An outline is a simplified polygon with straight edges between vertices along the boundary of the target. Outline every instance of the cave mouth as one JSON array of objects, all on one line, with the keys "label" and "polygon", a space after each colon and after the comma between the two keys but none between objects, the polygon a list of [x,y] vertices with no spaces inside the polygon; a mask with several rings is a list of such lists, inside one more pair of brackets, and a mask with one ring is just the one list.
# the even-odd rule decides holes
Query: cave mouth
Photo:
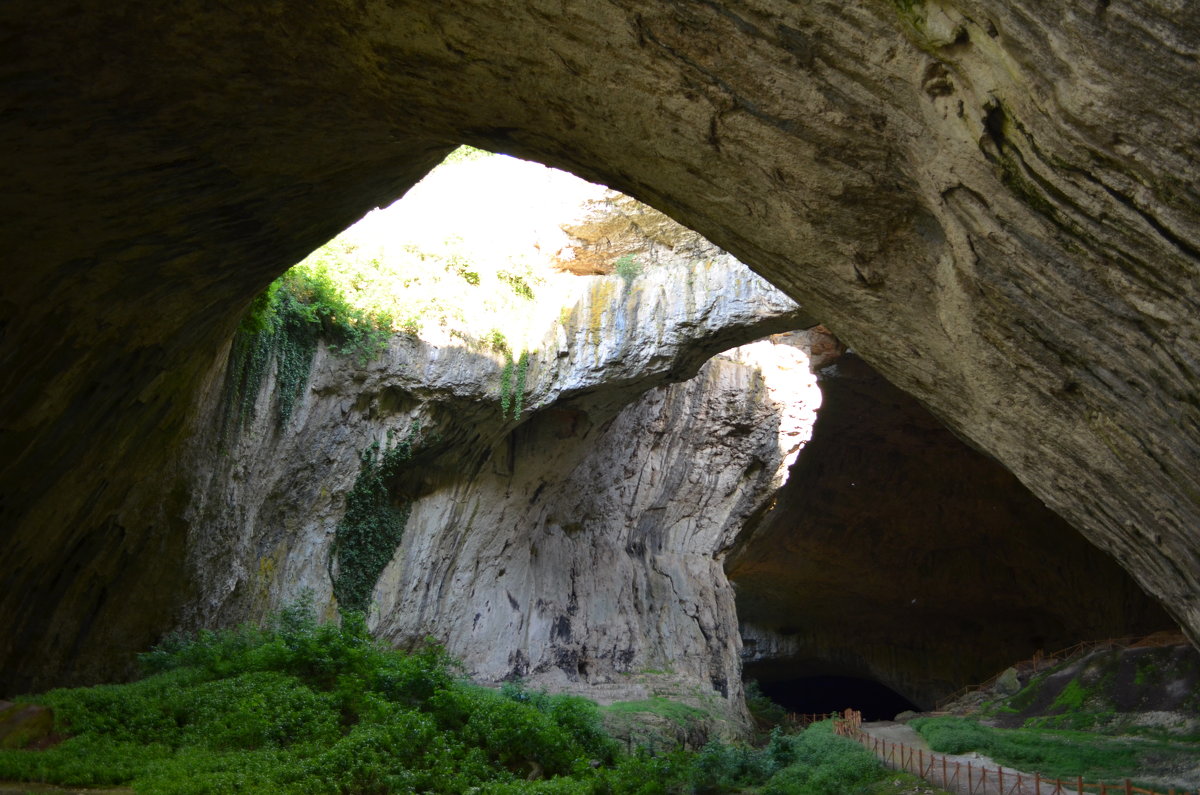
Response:
[{"label": "cave mouth", "polygon": [[[811,675],[757,681],[761,693],[791,713],[802,714],[818,714],[842,711],[849,708],[860,711],[865,721],[889,721],[903,711],[920,711],[920,707],[876,680],[851,676],[831,675]],[[753,675],[747,675],[747,681],[753,679]]]}]

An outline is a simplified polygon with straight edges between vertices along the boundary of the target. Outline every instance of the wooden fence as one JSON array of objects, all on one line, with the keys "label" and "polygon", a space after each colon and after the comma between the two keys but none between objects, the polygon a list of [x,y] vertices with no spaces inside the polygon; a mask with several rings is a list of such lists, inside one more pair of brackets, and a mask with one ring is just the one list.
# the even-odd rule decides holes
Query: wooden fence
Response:
[{"label": "wooden fence", "polygon": [[787,713],[784,719],[784,723],[788,728],[797,729],[802,729],[821,721],[833,719],[838,720],[842,717],[839,713],[835,712],[829,713],[817,713],[807,714]]},{"label": "wooden fence", "polygon": [[861,728],[861,712],[846,710],[842,717],[835,720],[835,732],[858,742],[869,750],[889,768],[914,774],[937,786],[960,795],[1133,795],[1193,795],[1191,791],[1178,791],[1173,788],[1165,793],[1133,786],[1128,779],[1122,784],[1087,783],[1080,777],[1070,780],[1042,778],[1039,774],[1027,774],[951,759],[944,755],[873,737]]}]

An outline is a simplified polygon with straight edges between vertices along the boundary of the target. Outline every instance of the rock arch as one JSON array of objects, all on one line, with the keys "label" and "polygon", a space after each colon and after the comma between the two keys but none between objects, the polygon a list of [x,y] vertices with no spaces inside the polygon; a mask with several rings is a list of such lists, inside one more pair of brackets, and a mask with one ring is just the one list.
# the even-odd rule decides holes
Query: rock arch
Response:
[{"label": "rock arch", "polygon": [[34,683],[90,678],[114,657],[144,645],[188,592],[177,576],[182,535],[174,470],[195,394],[251,296],[282,270],[366,210],[401,194],[459,140],[547,162],[631,193],[710,237],[790,293],[891,380],[1004,465],[1135,577],[1200,642],[1200,447],[1197,171],[1200,19],[1186,4],[1133,0],[1116,4],[867,0],[859,3],[487,2],[333,0],[212,10],[203,3],[74,5],[16,0],[0,11],[6,43],[0,140],[7,156],[0,216],[7,267],[1,307],[0,506],[5,532],[0,680],[17,690]]}]

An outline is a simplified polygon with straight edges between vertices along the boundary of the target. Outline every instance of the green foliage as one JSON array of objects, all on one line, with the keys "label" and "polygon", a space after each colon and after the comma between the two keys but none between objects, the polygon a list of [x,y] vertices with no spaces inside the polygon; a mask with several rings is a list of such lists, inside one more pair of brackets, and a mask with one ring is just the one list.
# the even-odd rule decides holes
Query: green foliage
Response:
[{"label": "green foliage", "polygon": [[392,318],[380,312],[370,312],[351,305],[323,265],[301,264],[289,270],[256,298],[241,325],[232,345],[227,373],[225,425],[239,427],[254,418],[256,401],[270,364],[274,362],[276,370],[275,406],[280,427],[286,424],[310,377],[312,362],[320,340],[326,340],[334,352],[343,355],[356,355],[364,363],[385,348],[391,332]]},{"label": "green foliage", "polygon": [[776,728],[765,747],[756,749],[710,742],[693,759],[690,779],[695,793],[717,793],[734,792],[753,787],[763,795],[849,795],[884,777],[886,772],[873,755],[854,742],[834,734],[831,722],[826,721],[811,726],[798,734],[789,735]]},{"label": "green foliage", "polygon": [[793,736],[776,731],[762,750],[711,743],[700,752],[625,753],[601,728],[600,709],[585,698],[534,691],[512,683],[497,691],[465,683],[442,648],[430,645],[410,655],[385,649],[370,638],[362,614],[348,614],[339,625],[317,623],[309,597],[289,607],[264,626],[172,637],[140,658],[148,677],[135,683],[50,691],[36,699],[54,710],[57,730],[70,736],[60,746],[46,751],[0,750],[0,780],[44,781],[75,786],[132,785],[139,793],[373,793],[400,792],[571,795],[676,795],[757,789],[762,793],[851,793],[883,772],[857,744],[833,736],[827,723]]},{"label": "green foliage", "polygon": [[970,719],[944,717],[915,719],[910,724],[924,736],[934,750],[947,753],[981,752],[1002,764],[1053,777],[1070,778],[1081,776],[1094,780],[1119,781],[1125,778],[1135,778],[1143,766],[1141,759],[1150,755],[1185,758],[1195,758],[1195,744],[1160,742],[1143,739],[1133,741],[1074,731],[1056,731],[1021,729],[999,729],[983,726]]},{"label": "green foliage", "polygon": [[789,763],[773,774],[761,791],[762,795],[843,795],[859,791],[871,783],[884,777],[887,773],[872,754],[852,740],[834,735],[831,721],[825,721],[811,726],[791,739],[791,755]]},{"label": "green foliage", "polygon": [[638,277],[643,271],[643,267],[632,255],[626,254],[617,259],[614,265],[614,272],[619,276],[628,284]]},{"label": "green foliage", "polygon": [[505,335],[498,330],[494,329],[485,336],[485,344],[491,349],[497,352],[510,354],[511,349]]},{"label": "green foliage", "polygon": [[518,359],[514,360],[510,351],[506,351],[507,360],[501,372],[501,386],[500,390],[501,410],[501,416],[505,419],[519,419],[524,406],[529,358],[528,352],[523,351]]},{"label": "green foliage", "polygon": [[787,711],[764,694],[756,681],[752,680],[747,680],[744,687],[746,704],[751,715],[759,726],[773,727],[777,726],[783,722],[787,715]]},{"label": "green foliage", "polygon": [[692,721],[704,718],[707,713],[700,709],[662,696],[655,696],[649,699],[634,701],[616,702],[605,707],[605,711],[616,713],[637,713],[642,712],[654,714],[667,718],[680,726],[686,726]]},{"label": "green foliage", "polygon": [[478,286],[481,280],[478,270],[474,269],[470,262],[460,255],[453,254],[446,258],[445,266],[446,270],[456,274],[462,278],[468,284],[472,286]]},{"label": "green foliage", "polygon": [[693,761],[692,780],[696,793],[724,793],[738,788],[744,784],[755,785],[760,784],[770,778],[776,769],[773,758],[769,755],[748,747],[727,745],[714,740],[704,746]]},{"label": "green foliage", "polygon": [[39,780],[82,786],[132,784],[142,793],[284,792],[465,792],[477,787],[517,784],[531,768],[566,776],[571,786],[539,787],[539,791],[587,792],[598,775],[591,761],[607,764],[616,758],[616,744],[600,730],[597,707],[584,699],[523,691],[497,692],[465,684],[454,675],[452,661],[435,645],[410,655],[383,649],[368,637],[361,615],[348,616],[340,626],[316,623],[310,603],[301,603],[287,609],[267,626],[173,638],[141,658],[149,677],[133,684],[51,691],[37,700],[53,708],[59,730],[73,735],[61,745],[48,751],[0,751],[0,779]]},{"label": "green foliage", "polygon": [[1087,696],[1086,690],[1082,687],[1077,679],[1073,679],[1059,694],[1051,706],[1051,709],[1073,710],[1078,710],[1082,707]]},{"label": "green foliage", "polygon": [[393,445],[393,433],[389,431],[386,443],[381,450],[378,441],[362,452],[360,472],[346,498],[346,512],[337,527],[329,564],[334,593],[342,612],[365,612],[369,606],[371,594],[380,575],[392,558],[400,542],[412,505],[406,501],[398,505],[392,499],[392,486],[403,465],[410,460],[420,429],[419,424],[414,424],[404,439]]},{"label": "green foliage", "polygon": [[515,295],[531,301],[534,297],[534,292],[532,286],[526,276],[505,270],[497,271],[497,276],[500,280],[508,285]]},{"label": "green foliage", "polygon": [[951,754],[960,754],[986,747],[989,741],[988,729],[975,721],[963,718],[948,717],[931,719],[919,718],[911,721],[910,725],[924,736],[934,750]]}]

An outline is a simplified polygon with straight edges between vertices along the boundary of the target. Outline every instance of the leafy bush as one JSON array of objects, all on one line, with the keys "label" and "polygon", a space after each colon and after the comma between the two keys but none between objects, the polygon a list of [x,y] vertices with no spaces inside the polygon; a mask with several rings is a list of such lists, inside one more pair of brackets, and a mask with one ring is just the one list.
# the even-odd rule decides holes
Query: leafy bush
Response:
[{"label": "leafy bush", "polygon": [[791,739],[791,763],[774,774],[762,790],[762,795],[841,795],[854,792],[883,777],[887,773],[873,755],[853,741],[833,734],[832,722],[826,721],[813,725]]},{"label": "leafy bush", "polygon": [[529,690],[514,682],[497,691],[470,684],[458,677],[454,661],[433,644],[410,654],[386,650],[369,637],[361,614],[348,614],[340,625],[317,623],[309,599],[284,610],[265,626],[171,638],[140,658],[149,676],[135,683],[50,691],[36,700],[54,709],[57,731],[72,735],[59,746],[45,751],[0,750],[0,779],[33,780],[80,786],[130,784],[143,793],[379,793],[402,792],[570,795],[673,795],[764,787],[760,792],[849,793],[880,770],[866,752],[819,725],[797,736],[775,731],[764,749],[710,743],[700,753],[624,753],[601,728],[599,708],[587,699]]},{"label": "leafy bush", "polygon": [[764,694],[756,681],[747,680],[744,689],[747,707],[751,715],[760,726],[774,727],[782,723],[787,715],[787,711]]},{"label": "leafy bush", "polygon": [[853,741],[834,735],[831,722],[826,721],[811,726],[799,734],[788,735],[779,729],[773,731],[766,746],[760,749],[730,746],[711,742],[694,757],[692,769],[692,784],[696,793],[723,793],[750,787],[760,787],[761,795],[847,795],[884,776],[885,772],[874,756]]},{"label": "leafy bush", "polygon": [[911,726],[924,736],[933,750],[951,754],[961,754],[969,751],[982,750],[988,747],[990,740],[987,730],[975,721],[963,718],[919,718],[909,722]]},{"label": "leafy bush", "polygon": [[617,259],[614,265],[614,273],[622,278],[627,284],[631,282],[641,274],[643,270],[642,266],[632,255],[626,254]]},{"label": "leafy bush", "polygon": [[618,753],[615,742],[601,731],[598,707],[585,699],[507,688],[503,693],[464,683],[456,674],[454,661],[437,645],[408,654],[383,649],[368,636],[361,614],[349,614],[340,625],[317,623],[310,601],[301,600],[266,625],[169,639],[140,659],[150,676],[135,683],[51,691],[37,699],[54,710],[57,730],[73,736],[48,751],[0,751],[0,777],[80,785],[134,784],[144,792],[463,792],[486,784],[498,787],[521,780],[532,771],[569,779],[558,791],[584,792],[600,774],[592,766],[611,763]]}]

